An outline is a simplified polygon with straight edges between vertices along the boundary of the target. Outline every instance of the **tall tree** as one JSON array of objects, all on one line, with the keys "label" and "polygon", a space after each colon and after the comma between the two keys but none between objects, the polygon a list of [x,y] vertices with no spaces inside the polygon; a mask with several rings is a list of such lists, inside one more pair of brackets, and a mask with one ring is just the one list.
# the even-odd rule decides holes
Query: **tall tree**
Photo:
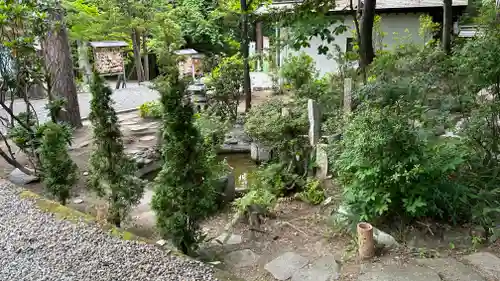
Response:
[{"label": "tall tree", "polygon": [[442,46],[444,51],[449,54],[451,51],[451,40],[453,24],[452,15],[452,0],[443,0],[443,15]]},{"label": "tall tree", "polygon": [[364,3],[360,25],[360,40],[359,44],[360,54],[360,59],[361,65],[360,65],[363,69],[373,62],[375,56],[373,44],[373,29],[375,16],[376,0],[365,0]]},{"label": "tall tree", "polygon": [[49,100],[54,100],[57,98],[61,98],[65,100],[65,109],[60,112],[59,120],[69,123],[72,127],[77,128],[82,127],[77,91],[75,81],[71,51],[68,40],[68,36],[63,16],[63,12],[59,0],[54,3],[51,3],[47,10],[49,19],[51,26],[48,33],[42,39],[42,47],[47,73],[50,78],[47,86],[50,88],[49,93],[53,93],[54,96],[49,96]]},{"label": "tall tree", "polygon": [[245,96],[245,112],[249,111],[251,107],[251,102],[252,98],[251,87],[250,68],[249,63],[249,47],[250,43],[249,32],[249,9],[252,3],[252,0],[240,0],[241,18],[241,29],[242,33],[241,38],[241,52],[243,60],[243,92]]}]

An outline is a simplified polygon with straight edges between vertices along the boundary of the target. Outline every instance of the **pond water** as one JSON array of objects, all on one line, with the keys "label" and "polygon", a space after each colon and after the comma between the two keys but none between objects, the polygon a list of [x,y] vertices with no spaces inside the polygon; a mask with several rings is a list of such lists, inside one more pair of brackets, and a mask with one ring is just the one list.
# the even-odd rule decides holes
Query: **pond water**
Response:
[{"label": "pond water", "polygon": [[[239,181],[240,176],[255,169],[257,166],[255,162],[250,158],[250,154],[246,153],[233,153],[231,154],[221,154],[218,156],[219,160],[226,159],[227,163],[233,168],[237,186],[241,185]],[[141,177],[149,181],[153,181],[156,176],[159,172],[161,168],[161,165],[158,169],[150,172]]]}]

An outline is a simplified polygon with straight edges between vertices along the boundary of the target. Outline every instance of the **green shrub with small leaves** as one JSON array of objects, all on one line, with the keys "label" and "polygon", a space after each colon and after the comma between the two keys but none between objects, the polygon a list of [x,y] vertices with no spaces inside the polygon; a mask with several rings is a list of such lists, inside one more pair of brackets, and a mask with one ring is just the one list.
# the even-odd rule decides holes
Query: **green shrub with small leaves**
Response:
[{"label": "green shrub with small leaves", "polygon": [[285,79],[292,89],[296,90],[301,88],[305,85],[311,83],[317,77],[317,72],[313,58],[308,55],[304,52],[302,52],[296,56],[291,56],[286,59],[281,69],[281,76]]},{"label": "green shrub with small leaves", "polygon": [[70,139],[72,134],[71,129],[66,125],[49,122],[43,125],[43,133],[39,150],[42,170],[42,179],[46,189],[61,202],[61,204],[65,205],[69,197],[73,184],[75,184],[77,180],[77,166],[72,160],[68,152],[68,139]]},{"label": "green shrub with small leaves", "polygon": [[142,118],[146,118],[159,119],[162,117],[162,113],[163,111],[161,103],[158,101],[151,101],[143,104],[139,107],[139,114]]},{"label": "green shrub with small leaves", "polygon": [[242,86],[243,76],[243,60],[239,54],[229,57],[223,58],[219,65],[214,68],[210,75],[207,85],[209,102],[211,110],[217,115],[229,120],[236,120],[237,116],[237,111],[239,103],[240,94],[240,90]]},{"label": "green shrub with small leaves", "polygon": [[301,200],[308,203],[313,205],[317,205],[321,203],[325,200],[325,193],[323,189],[319,180],[315,179],[308,179],[308,180],[304,187],[302,191],[296,194],[296,197]]}]

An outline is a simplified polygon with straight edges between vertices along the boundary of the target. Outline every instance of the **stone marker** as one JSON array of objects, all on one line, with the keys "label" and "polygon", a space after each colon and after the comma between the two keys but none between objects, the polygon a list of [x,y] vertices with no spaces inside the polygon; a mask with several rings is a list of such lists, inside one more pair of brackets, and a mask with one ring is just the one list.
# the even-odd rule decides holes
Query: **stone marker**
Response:
[{"label": "stone marker", "polygon": [[330,256],[326,256],[319,259],[315,261],[309,266],[300,269],[293,274],[291,281],[328,281],[339,280],[340,276],[340,265],[335,261],[334,257]]},{"label": "stone marker", "polygon": [[316,148],[316,160],[315,162],[317,166],[316,175],[317,178],[321,180],[327,179],[328,175],[328,157],[326,151],[327,144],[318,144]]},{"label": "stone marker", "polygon": [[315,147],[319,140],[320,134],[320,125],[321,127],[320,119],[320,115],[319,108],[317,104],[314,100],[310,99],[308,101],[308,108],[309,130],[309,134],[310,146]]},{"label": "stone marker", "polygon": [[11,172],[8,178],[8,180],[15,184],[19,185],[23,185],[31,183],[39,180],[39,178],[33,175],[28,175],[23,172],[17,168]]},{"label": "stone marker", "polygon": [[352,110],[352,79],[350,78],[345,78],[344,81],[344,112],[346,113],[350,113]]},{"label": "stone marker", "polygon": [[256,254],[252,251],[249,249],[244,249],[242,250],[235,251],[228,253],[225,257],[225,262],[237,268],[247,267],[255,265],[260,257],[260,256]]},{"label": "stone marker", "polygon": [[428,268],[411,265],[404,266],[390,265],[381,265],[377,266],[374,266],[366,271],[358,277],[358,281],[441,281],[440,276],[435,272]]},{"label": "stone marker", "polygon": [[275,279],[282,280],[286,280],[291,277],[295,272],[304,267],[308,263],[308,259],[299,255],[299,254],[292,252],[287,252],[282,255],[276,258],[270,262],[266,264],[264,268],[273,275]]},{"label": "stone marker", "polygon": [[485,279],[478,274],[474,270],[452,258],[437,258],[433,259],[418,259],[417,262],[418,264],[426,266],[438,273],[443,281],[485,281]]},{"label": "stone marker", "polygon": [[476,267],[482,275],[488,278],[495,279],[500,279],[500,259],[494,255],[490,253],[484,252],[479,252],[464,257],[466,261],[467,261],[472,265]]}]

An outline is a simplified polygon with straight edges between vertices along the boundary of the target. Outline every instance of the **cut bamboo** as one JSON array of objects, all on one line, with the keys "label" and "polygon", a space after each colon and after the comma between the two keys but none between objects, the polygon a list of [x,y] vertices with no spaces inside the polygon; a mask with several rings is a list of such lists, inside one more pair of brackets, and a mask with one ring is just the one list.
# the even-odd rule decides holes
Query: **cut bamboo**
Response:
[{"label": "cut bamboo", "polygon": [[358,249],[359,255],[361,259],[369,259],[373,257],[375,252],[375,247],[373,235],[373,228],[371,224],[366,222],[360,222],[362,223],[358,223],[357,227],[358,241]]}]

